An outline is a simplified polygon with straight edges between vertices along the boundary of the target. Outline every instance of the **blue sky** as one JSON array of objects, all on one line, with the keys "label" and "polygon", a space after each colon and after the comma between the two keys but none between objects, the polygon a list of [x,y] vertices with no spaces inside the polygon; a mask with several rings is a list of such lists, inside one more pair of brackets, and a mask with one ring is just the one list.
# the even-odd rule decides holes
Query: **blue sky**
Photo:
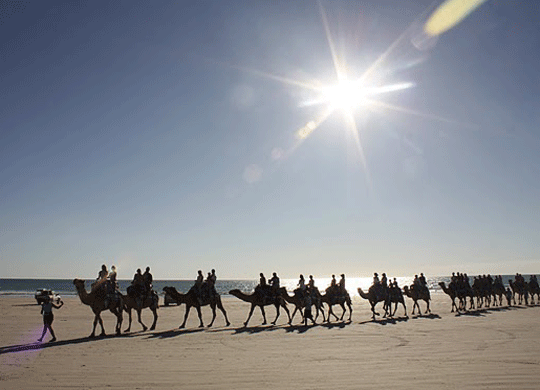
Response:
[{"label": "blue sky", "polygon": [[[136,269],[151,265],[155,278],[195,278],[197,270],[215,268],[220,278],[250,279],[274,271],[291,278],[300,273],[326,277],[333,273],[361,277],[377,272],[406,276],[417,273],[444,275],[456,271],[499,274],[539,272],[540,237],[540,78],[537,69],[540,58],[539,10],[535,1],[513,2],[489,0],[451,30],[418,45],[421,27],[429,13],[431,1],[322,1],[302,1],[120,1],[95,1],[7,1],[0,20],[0,183],[0,277],[95,277],[102,263],[118,265],[120,278],[130,278]],[[402,37],[372,73],[386,84],[409,81],[414,87],[377,96],[386,106],[360,105],[353,112],[362,151],[357,146],[346,115],[338,109],[300,143],[296,131],[321,115],[325,105],[307,105],[314,92],[290,81],[334,85],[337,80],[323,15],[340,61],[346,62],[349,78],[359,78],[398,38]]]}]

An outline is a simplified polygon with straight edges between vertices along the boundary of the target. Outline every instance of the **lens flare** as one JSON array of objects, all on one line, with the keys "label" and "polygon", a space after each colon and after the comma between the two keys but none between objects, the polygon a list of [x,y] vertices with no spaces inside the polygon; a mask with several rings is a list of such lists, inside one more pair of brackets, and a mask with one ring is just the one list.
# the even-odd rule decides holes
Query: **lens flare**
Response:
[{"label": "lens flare", "polygon": [[436,36],[441,34],[452,28],[459,23],[472,12],[488,0],[447,0],[436,9],[424,26],[424,32],[431,36]]}]

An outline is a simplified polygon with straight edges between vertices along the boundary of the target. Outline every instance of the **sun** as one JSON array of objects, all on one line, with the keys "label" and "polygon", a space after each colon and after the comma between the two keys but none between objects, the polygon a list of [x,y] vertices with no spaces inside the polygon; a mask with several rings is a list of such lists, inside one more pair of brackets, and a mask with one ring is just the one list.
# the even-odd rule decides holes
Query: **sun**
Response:
[{"label": "sun", "polygon": [[352,111],[363,105],[367,104],[369,92],[367,88],[359,81],[340,80],[337,84],[322,88],[321,93],[321,101],[327,104],[332,110],[339,110]]}]

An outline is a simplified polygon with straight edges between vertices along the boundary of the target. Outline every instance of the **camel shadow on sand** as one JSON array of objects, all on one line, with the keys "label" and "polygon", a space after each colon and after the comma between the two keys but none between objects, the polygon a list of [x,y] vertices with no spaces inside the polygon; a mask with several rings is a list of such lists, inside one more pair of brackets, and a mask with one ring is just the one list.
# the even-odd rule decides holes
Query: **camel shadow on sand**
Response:
[{"label": "camel shadow on sand", "polygon": [[423,314],[415,315],[411,316],[411,319],[441,319],[440,315],[432,313],[428,313],[430,314]]},{"label": "camel shadow on sand", "polygon": [[304,333],[310,330],[318,327],[321,328],[332,329],[337,328],[342,329],[347,326],[352,324],[352,321],[346,321],[332,322],[314,323],[310,323],[306,325],[302,324],[291,325],[285,328],[286,332],[291,333],[295,332],[300,333]]},{"label": "camel shadow on sand", "polygon": [[467,316],[481,317],[485,317],[487,314],[491,314],[493,312],[503,312],[522,309],[526,309],[532,306],[500,306],[496,307],[493,307],[477,309],[470,310],[464,311],[460,311],[455,314],[456,317]]},{"label": "camel shadow on sand", "polygon": [[400,322],[406,322],[411,318],[407,316],[408,317],[402,316],[404,317],[393,317],[377,319],[373,319],[360,322],[357,324],[363,325],[372,323],[380,325],[395,324],[399,323]]},{"label": "camel shadow on sand", "polygon": [[147,335],[149,339],[156,338],[165,339],[184,335],[197,333],[206,331],[209,328],[205,327],[199,327],[197,328],[171,329],[166,331],[154,332]]}]

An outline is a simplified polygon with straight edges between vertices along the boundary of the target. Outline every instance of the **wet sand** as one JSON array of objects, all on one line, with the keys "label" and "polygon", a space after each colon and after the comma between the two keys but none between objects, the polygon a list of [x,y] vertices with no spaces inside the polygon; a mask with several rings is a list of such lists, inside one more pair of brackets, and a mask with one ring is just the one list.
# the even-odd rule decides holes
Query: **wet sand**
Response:
[{"label": "wet sand", "polygon": [[[37,344],[42,328],[40,309],[32,298],[1,296],[0,305],[3,315],[0,319],[0,389],[169,389],[173,388],[198,389],[389,389],[538,389],[540,385],[540,333],[538,329],[540,306],[495,308],[459,315],[450,312],[450,299],[442,293],[433,294],[432,315],[372,321],[368,303],[359,297],[354,297],[352,321],[310,326],[288,326],[283,312],[276,326],[261,326],[262,319],[257,308],[247,328],[242,327],[250,305],[231,296],[223,299],[231,324],[228,328],[219,311],[213,328],[199,328],[196,312],[192,310],[186,329],[178,329],[184,315],[184,306],[160,307],[157,330],[143,332],[135,317],[131,334],[89,339],[93,318],[91,309],[81,303],[77,297],[67,297],[63,308],[55,311],[54,327],[58,338],[57,342]],[[106,331],[110,334],[114,332],[115,318],[111,313],[103,313]],[[152,321],[151,312],[145,308],[142,320],[149,326]],[[211,318],[210,307],[203,307],[203,318],[207,324]],[[275,309],[267,306],[268,321],[274,320]],[[412,310],[412,301],[407,298],[407,309]],[[396,315],[404,315],[400,307]],[[125,314],[123,328],[128,325]]]}]

